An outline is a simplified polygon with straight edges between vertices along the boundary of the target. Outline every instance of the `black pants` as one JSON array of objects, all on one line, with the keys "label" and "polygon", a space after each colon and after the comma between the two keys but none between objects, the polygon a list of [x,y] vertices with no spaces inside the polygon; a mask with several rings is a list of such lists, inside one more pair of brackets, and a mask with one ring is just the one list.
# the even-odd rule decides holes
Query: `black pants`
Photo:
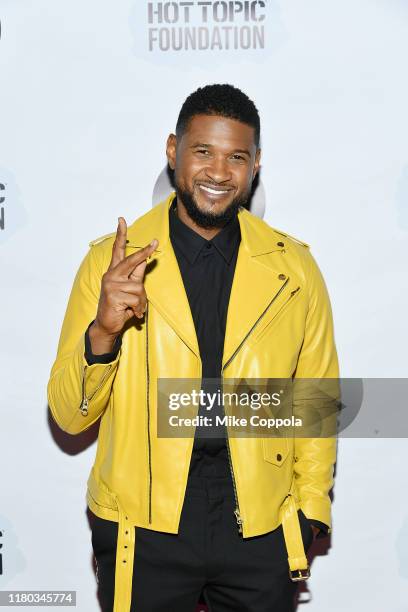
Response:
[{"label": "black pants", "polygon": [[[292,612],[298,583],[289,579],[287,556],[282,526],[264,535],[243,539],[239,533],[233,512],[235,506],[232,486],[230,478],[202,478],[189,476],[178,535],[150,530],[139,527],[135,527],[135,551],[132,590],[132,612],[194,612],[201,592],[210,612]],[[113,607],[117,528],[117,523],[101,519],[91,513],[92,545],[97,565],[99,589],[98,593],[103,612],[112,612]],[[304,514],[299,509],[299,515],[305,550],[309,548],[313,540],[313,533]]]}]

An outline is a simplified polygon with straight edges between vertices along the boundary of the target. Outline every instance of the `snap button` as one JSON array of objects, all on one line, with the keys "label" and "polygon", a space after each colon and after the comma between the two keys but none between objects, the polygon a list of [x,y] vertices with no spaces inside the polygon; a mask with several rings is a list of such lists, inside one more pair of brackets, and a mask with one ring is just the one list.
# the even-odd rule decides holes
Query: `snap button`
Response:
[{"label": "snap button", "polygon": [[279,274],[278,278],[281,280],[285,280],[286,279],[286,275],[284,274]]},{"label": "snap button", "polygon": [[276,456],[277,460],[280,461],[282,460],[282,456],[279,452]]},{"label": "snap button", "polygon": [[277,246],[279,246],[283,247],[284,245],[284,243],[280,241],[277,243]]}]

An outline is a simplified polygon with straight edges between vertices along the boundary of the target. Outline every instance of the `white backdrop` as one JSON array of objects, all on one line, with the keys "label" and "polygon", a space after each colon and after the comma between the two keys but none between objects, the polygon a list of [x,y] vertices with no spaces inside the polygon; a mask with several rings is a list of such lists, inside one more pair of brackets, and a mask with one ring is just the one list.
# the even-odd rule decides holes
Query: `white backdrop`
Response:
[{"label": "white backdrop", "polygon": [[[85,498],[86,483],[96,448],[89,438],[65,436],[53,423],[47,411],[46,386],[72,281],[91,239],[115,230],[119,214],[130,223],[156,203],[157,181],[166,164],[165,143],[185,98],[200,85],[228,82],[242,89],[253,99],[261,114],[262,150],[261,188],[265,194],[265,220],[309,243],[327,281],[332,302],[342,375],[353,377],[407,377],[407,325],[408,137],[407,110],[408,3],[403,0],[269,0],[246,3],[211,2],[206,19],[193,0],[188,14],[174,3],[153,3],[151,24],[146,0],[59,0],[0,0],[0,203],[1,279],[1,467],[0,518],[1,590],[76,589],[80,612],[98,612]],[[330,543],[319,544],[304,594],[306,612],[406,612],[408,608],[408,504],[405,439],[340,439],[333,507],[333,532]],[[198,37],[197,49],[175,49],[180,31]]]}]

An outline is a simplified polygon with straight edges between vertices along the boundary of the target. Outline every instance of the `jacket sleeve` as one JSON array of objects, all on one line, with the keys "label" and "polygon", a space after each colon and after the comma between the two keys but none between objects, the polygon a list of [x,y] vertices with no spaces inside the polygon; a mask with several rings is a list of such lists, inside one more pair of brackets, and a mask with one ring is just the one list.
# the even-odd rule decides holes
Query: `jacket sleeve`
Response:
[{"label": "jacket sleeve", "polygon": [[71,291],[61,329],[56,358],[52,367],[47,387],[48,402],[53,418],[63,431],[72,434],[77,434],[87,429],[101,416],[108,404],[113,381],[117,370],[120,357],[120,350],[110,363],[96,363],[88,364],[85,357],[85,332],[96,315],[103,271],[96,255],[97,247],[91,247],[83,259],[76,274]]},{"label": "jacket sleeve", "polygon": [[332,311],[327,288],[319,268],[311,253],[307,250],[306,283],[308,291],[308,306],[304,336],[294,376],[293,406],[297,417],[305,417],[301,420],[307,425],[303,430],[303,436],[313,434],[317,437],[295,437],[295,454],[294,471],[296,488],[300,501],[300,507],[308,519],[318,521],[328,526],[328,531],[331,532],[331,502],[329,493],[333,485],[334,466],[336,459],[336,423],[339,394],[339,367],[334,335]]}]

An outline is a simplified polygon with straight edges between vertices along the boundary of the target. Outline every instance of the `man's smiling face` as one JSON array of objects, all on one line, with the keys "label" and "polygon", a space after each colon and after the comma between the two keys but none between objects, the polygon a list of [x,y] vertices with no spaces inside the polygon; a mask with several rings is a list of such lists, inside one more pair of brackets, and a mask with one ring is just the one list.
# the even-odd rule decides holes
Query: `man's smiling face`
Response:
[{"label": "man's smiling face", "polygon": [[221,227],[236,214],[240,205],[245,205],[250,197],[252,182],[258,172],[260,161],[260,149],[256,148],[253,127],[237,120],[215,115],[198,114],[192,117],[180,141],[172,133],[167,139],[167,156],[170,166],[174,171],[175,189],[178,199],[185,207],[189,215],[196,224],[202,227]]}]

